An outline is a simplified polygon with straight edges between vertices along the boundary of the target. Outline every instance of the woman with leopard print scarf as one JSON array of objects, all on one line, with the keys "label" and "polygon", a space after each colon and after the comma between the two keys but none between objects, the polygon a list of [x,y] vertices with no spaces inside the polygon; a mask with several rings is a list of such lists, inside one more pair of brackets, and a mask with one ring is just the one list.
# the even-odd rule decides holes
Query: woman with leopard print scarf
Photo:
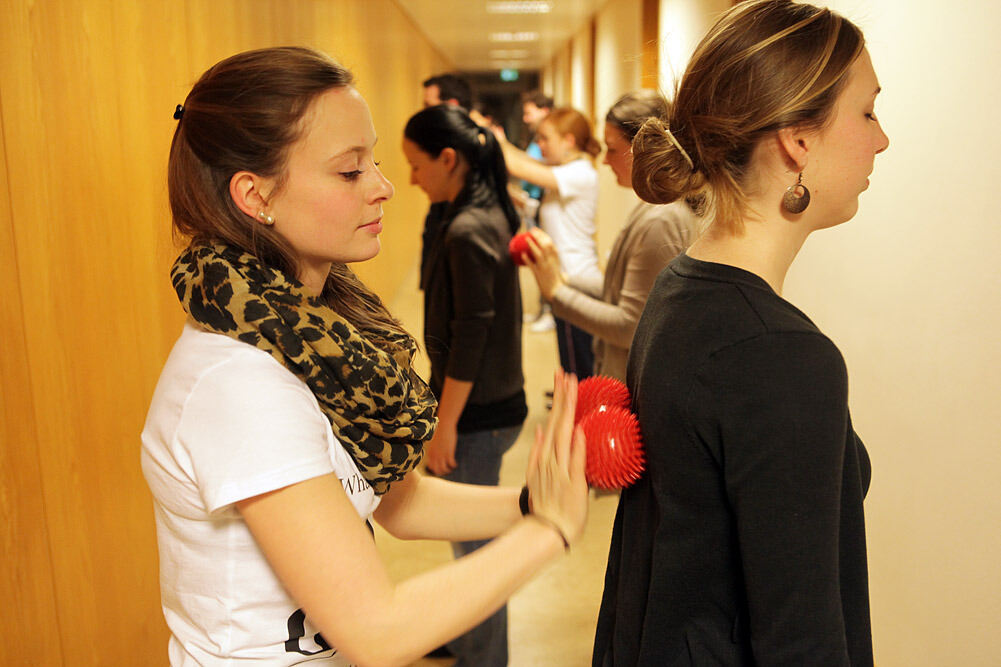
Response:
[{"label": "woman with leopard print scarf", "polygon": [[[412,367],[415,342],[346,265],[378,254],[383,204],[394,192],[372,157],[376,137],[368,109],[347,71],[317,51],[291,47],[244,52],[210,67],[179,107],[167,172],[174,229],[191,241],[174,265],[170,278],[189,319],[160,376],[142,436],[142,466],[154,500],[160,556],[162,602],[171,637],[168,649],[171,665],[265,663],[272,664],[404,664],[472,627],[502,606],[507,597],[581,535],[587,511],[582,435],[573,431],[576,380],[561,376],[550,424],[536,436],[524,490],[466,486],[424,476],[415,469],[434,430],[436,401]],[[400,583],[391,582],[379,558],[367,523],[373,518],[398,538],[455,540],[496,539],[474,554]]]}]

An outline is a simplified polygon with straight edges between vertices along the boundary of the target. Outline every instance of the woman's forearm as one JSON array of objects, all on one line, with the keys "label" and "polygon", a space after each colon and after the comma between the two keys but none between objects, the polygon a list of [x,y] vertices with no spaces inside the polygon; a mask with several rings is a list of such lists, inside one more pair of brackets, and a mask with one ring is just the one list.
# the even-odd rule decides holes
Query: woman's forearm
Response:
[{"label": "woman's forearm", "polygon": [[[556,290],[551,299],[555,315],[617,347],[628,350],[650,291],[658,274],[683,248],[663,243],[644,235],[631,245],[622,249],[627,261],[620,282],[611,277],[612,284],[621,283],[613,304],[587,293],[594,287],[591,280],[582,285],[575,279],[571,279],[568,285]],[[614,258],[610,262],[610,267],[616,263]]]},{"label": "woman's forearm", "polygon": [[282,583],[330,644],[355,663],[363,665],[406,665],[436,646],[476,625],[499,607],[521,585],[564,550],[560,534],[540,522],[522,517],[504,534],[475,553],[397,584],[389,578],[368,531],[333,474],[303,482],[238,503],[240,511]]},{"label": "woman's forearm", "polygon": [[461,484],[423,475],[414,470],[403,480],[394,484],[384,496],[375,514],[376,520],[391,534],[400,539],[440,539],[452,541],[462,541],[494,538],[522,518],[517,499],[521,489],[514,488]]},{"label": "woman's forearm", "polygon": [[439,421],[453,428],[457,425],[473,387],[473,382],[460,380],[450,377],[445,377],[439,402],[437,414]]},{"label": "woman's forearm", "polygon": [[[383,619],[366,639],[369,645],[386,652],[384,656],[376,655],[373,664],[404,665],[418,659],[428,651],[475,626],[500,608],[513,593],[564,551],[563,541],[554,530],[535,520],[524,518],[507,532],[475,552],[443,566],[399,583],[394,590]],[[427,614],[432,607],[435,613]]]},{"label": "woman's forearm", "polygon": [[551,167],[536,160],[506,140],[500,142],[508,171],[510,175],[547,189],[558,190],[558,184]]},{"label": "woman's forearm", "polygon": [[621,306],[604,302],[568,285],[563,285],[555,292],[551,301],[554,315],[595,336],[617,347],[626,348],[630,346],[638,321],[639,313],[633,314]]}]

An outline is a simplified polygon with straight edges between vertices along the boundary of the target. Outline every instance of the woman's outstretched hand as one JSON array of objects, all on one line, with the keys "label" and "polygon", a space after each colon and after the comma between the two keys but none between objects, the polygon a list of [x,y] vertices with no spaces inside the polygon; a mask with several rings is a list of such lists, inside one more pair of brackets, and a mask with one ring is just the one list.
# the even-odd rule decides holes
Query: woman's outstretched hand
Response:
[{"label": "woman's outstretched hand", "polygon": [[527,479],[532,514],[555,526],[570,545],[582,535],[587,516],[588,504],[588,489],[585,477],[586,445],[583,431],[574,427],[577,393],[577,381],[575,376],[556,370],[552,410],[545,427],[538,427],[528,464]]}]

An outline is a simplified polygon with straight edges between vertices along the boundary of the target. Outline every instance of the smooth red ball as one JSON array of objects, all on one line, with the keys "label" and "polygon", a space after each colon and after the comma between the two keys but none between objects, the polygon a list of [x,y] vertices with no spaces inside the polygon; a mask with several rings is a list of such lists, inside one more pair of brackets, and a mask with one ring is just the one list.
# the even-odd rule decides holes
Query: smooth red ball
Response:
[{"label": "smooth red ball", "polygon": [[631,404],[631,397],[628,389],[624,383],[617,379],[605,376],[592,376],[581,381],[578,386],[578,396],[575,417],[575,424],[581,421],[584,416],[602,406],[622,408],[629,411]]},{"label": "smooth red ball", "polygon": [[580,424],[586,438],[587,455],[586,468],[586,479],[590,486],[605,489],[618,489],[630,486],[642,475],[646,463],[638,420],[634,414],[620,407],[602,407],[585,415]]},{"label": "smooth red ball", "polygon": [[512,237],[508,247],[509,253],[514,263],[519,266],[523,266],[527,263],[527,259],[531,258],[531,252],[528,243],[528,239],[531,233],[527,232],[521,232]]}]

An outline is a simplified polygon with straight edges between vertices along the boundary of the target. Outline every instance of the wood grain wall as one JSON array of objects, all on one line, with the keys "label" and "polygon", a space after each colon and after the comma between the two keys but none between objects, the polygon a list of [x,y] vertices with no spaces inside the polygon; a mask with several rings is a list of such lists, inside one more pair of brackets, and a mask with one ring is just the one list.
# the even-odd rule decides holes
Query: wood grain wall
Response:
[{"label": "wood grain wall", "polygon": [[449,66],[391,0],[192,0],[176,3],[141,3],[88,0],[5,0],[0,22],[0,272],[3,342],[0,346],[0,558],[0,654],[4,665],[165,665],[167,633],[159,607],[156,550],[151,501],[139,468],[139,436],[156,377],[182,322],[182,312],[170,290],[167,272],[177,249],[171,236],[166,196],[165,163],[173,126],[172,111],[202,71],[219,59],[244,49],[287,44],[314,45],[351,66],[372,109],[386,175],[397,185],[397,196],[387,204],[382,254],[357,272],[388,300],[414,264],[426,201],[418,190],[407,187],[408,173],[399,148],[403,123],[420,106],[420,80]]}]

